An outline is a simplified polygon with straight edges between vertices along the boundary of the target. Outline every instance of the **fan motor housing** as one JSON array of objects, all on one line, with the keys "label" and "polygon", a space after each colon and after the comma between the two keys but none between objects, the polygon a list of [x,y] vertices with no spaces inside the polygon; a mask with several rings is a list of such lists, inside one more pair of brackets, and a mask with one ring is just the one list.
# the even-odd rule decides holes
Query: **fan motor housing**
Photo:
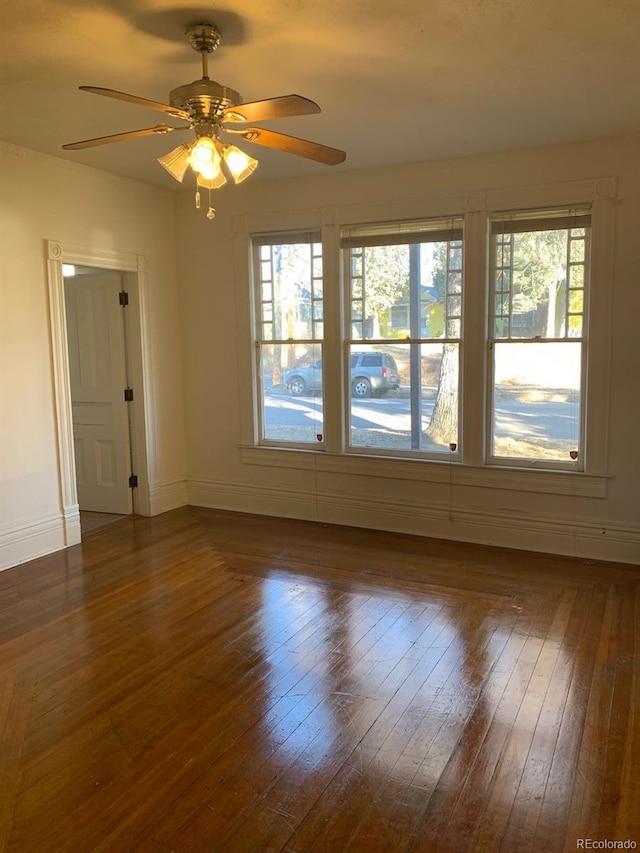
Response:
[{"label": "fan motor housing", "polygon": [[238,92],[215,81],[207,79],[200,79],[173,89],[170,93],[170,102],[171,106],[186,110],[191,114],[193,119],[220,118],[227,107],[242,104],[242,98]]}]

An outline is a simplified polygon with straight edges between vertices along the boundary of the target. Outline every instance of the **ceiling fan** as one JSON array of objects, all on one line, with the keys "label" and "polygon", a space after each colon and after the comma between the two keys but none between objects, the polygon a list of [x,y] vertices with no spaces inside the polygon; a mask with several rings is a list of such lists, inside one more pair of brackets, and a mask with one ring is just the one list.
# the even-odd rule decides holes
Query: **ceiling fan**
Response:
[{"label": "ceiling fan", "polygon": [[220,141],[220,133],[236,135],[250,142],[296,155],[328,165],[336,165],[346,160],[345,152],[328,146],[258,127],[237,128],[237,125],[272,119],[319,113],[321,109],[315,102],[295,94],[244,103],[239,93],[210,79],[208,75],[208,55],[217,49],[222,37],[218,27],[209,23],[199,23],[188,28],[185,34],[191,47],[202,56],[202,78],[171,90],[167,104],[110,89],[90,86],[79,86],[81,90],[158,110],[172,118],[187,121],[185,126],[158,124],[152,127],[104,136],[63,145],[64,150],[81,149],[135,138],[186,130],[195,131],[195,142],[181,145],[157,160],[178,181],[182,181],[189,167],[196,175],[196,207],[200,207],[200,187],[209,190],[208,219],[216,216],[209,193],[227,183],[240,183],[254,171],[259,163],[235,145]]}]

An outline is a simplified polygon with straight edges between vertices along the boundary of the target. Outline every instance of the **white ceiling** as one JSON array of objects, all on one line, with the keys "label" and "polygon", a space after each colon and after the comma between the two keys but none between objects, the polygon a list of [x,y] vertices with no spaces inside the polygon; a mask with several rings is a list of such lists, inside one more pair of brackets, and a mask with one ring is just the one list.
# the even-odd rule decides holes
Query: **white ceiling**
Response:
[{"label": "white ceiling", "polygon": [[210,77],[240,92],[246,102],[295,92],[319,102],[322,114],[268,122],[264,126],[347,150],[347,162],[337,167],[322,166],[298,157],[242,143],[261,163],[251,181],[383,165],[597,138],[640,131],[640,0],[357,0],[225,0],[224,5],[197,8],[185,0],[0,0],[0,138],[8,142],[170,188],[181,188],[154,159],[174,147],[174,137],[152,137],[72,152],[62,152],[62,143],[150,126],[166,120],[160,112],[78,91],[78,84],[108,87],[166,103],[171,88],[201,77],[200,60],[182,35],[189,24],[208,19],[222,29],[223,43],[210,60]]}]

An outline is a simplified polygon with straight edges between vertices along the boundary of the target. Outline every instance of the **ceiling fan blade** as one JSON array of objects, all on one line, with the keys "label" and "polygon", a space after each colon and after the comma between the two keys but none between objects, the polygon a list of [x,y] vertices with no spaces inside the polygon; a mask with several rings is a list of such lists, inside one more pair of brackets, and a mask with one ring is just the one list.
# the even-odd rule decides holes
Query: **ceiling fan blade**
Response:
[{"label": "ceiling fan blade", "polygon": [[162,103],[106,88],[87,86],[80,86],[79,89],[85,91],[147,107],[163,112],[172,117],[190,120],[190,115],[187,111]]},{"label": "ceiling fan blade", "polygon": [[224,121],[234,122],[261,121],[269,119],[318,113],[321,111],[319,105],[307,98],[294,94],[232,106],[225,109],[222,117]]},{"label": "ceiling fan blade", "polygon": [[290,153],[328,165],[336,165],[345,161],[346,152],[317,143],[265,129],[257,128],[248,128],[242,131],[234,131],[248,141],[261,145]]},{"label": "ceiling fan blade", "polygon": [[160,124],[150,128],[124,132],[62,145],[63,150],[71,150],[82,149],[125,140],[157,134],[162,134],[178,130],[188,130],[191,128],[185,127],[173,127]]}]

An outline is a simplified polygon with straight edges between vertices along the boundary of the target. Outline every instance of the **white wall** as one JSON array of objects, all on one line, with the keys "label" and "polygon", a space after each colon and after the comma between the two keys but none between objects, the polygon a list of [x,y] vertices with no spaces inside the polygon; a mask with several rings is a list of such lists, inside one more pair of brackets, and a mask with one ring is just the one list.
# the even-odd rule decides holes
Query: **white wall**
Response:
[{"label": "white wall", "polygon": [[[251,179],[241,186],[216,193],[217,218],[211,223],[195,208],[190,194],[179,200],[179,264],[182,275],[189,490],[190,503],[247,511],[390,529],[455,539],[640,563],[640,334],[640,265],[637,258],[640,227],[640,139],[628,138],[381,169],[326,174],[322,177],[263,183]],[[613,272],[607,283],[612,299],[611,369],[608,405],[605,473],[593,495],[553,478],[546,489],[522,490],[507,478],[460,477],[432,464],[423,480],[403,477],[403,466],[389,469],[390,476],[376,476],[376,465],[338,459],[294,464],[280,456],[241,449],[250,434],[251,350],[246,273],[234,250],[234,235],[243,230],[247,220],[268,222],[280,212],[293,229],[311,212],[322,219],[325,209],[397,203],[398,210],[433,207],[433,198],[593,179],[615,175],[618,184]]]},{"label": "white wall", "polygon": [[96,253],[112,252],[140,254],[148,259],[147,292],[149,361],[152,387],[146,390],[153,406],[147,415],[151,428],[149,483],[157,499],[156,508],[166,509],[184,503],[186,463],[183,416],[183,397],[175,236],[175,199],[171,193],[116,176],[0,143],[0,567],[6,567],[64,546],[52,365],[45,243],[48,239]]}]

